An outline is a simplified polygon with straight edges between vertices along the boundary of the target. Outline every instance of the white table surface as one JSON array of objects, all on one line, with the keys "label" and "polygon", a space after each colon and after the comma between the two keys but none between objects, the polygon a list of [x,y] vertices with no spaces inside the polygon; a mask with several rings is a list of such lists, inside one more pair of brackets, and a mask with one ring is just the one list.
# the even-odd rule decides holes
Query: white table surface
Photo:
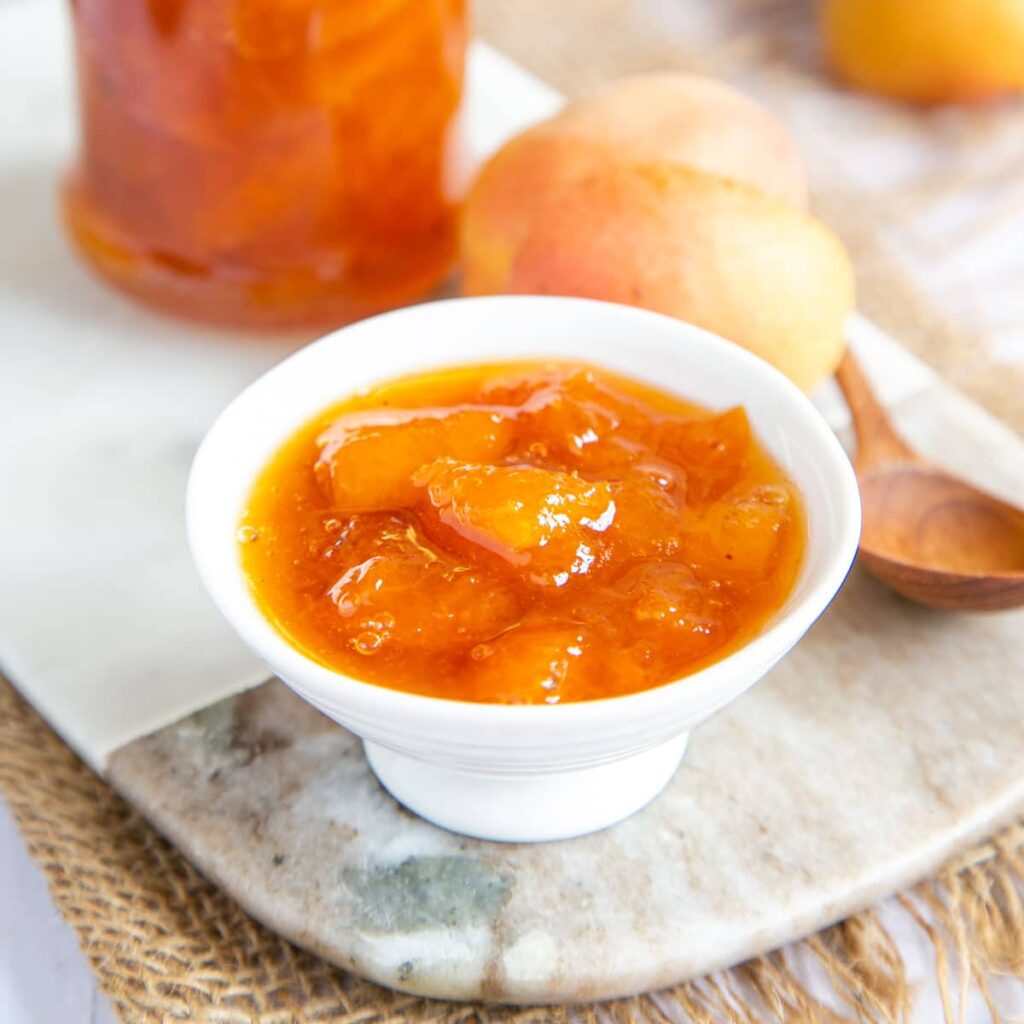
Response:
[{"label": "white table surface", "polygon": [[74,932],[62,919],[50,899],[42,872],[29,856],[5,803],[0,799],[0,1021],[4,1024],[115,1024],[117,1019],[108,1001],[98,992],[93,974],[79,949]]}]

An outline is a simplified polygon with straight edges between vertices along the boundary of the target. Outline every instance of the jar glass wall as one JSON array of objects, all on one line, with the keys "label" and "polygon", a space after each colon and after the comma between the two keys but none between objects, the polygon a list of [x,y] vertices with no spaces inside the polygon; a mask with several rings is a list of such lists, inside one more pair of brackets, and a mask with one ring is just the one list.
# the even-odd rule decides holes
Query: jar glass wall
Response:
[{"label": "jar glass wall", "polygon": [[64,188],[64,213],[71,235],[94,268],[135,295],[179,314],[248,325],[336,324],[413,300],[442,280],[455,253],[455,188],[460,162],[458,127],[467,31],[466,0],[72,0],[77,56],[81,129],[81,150]]}]

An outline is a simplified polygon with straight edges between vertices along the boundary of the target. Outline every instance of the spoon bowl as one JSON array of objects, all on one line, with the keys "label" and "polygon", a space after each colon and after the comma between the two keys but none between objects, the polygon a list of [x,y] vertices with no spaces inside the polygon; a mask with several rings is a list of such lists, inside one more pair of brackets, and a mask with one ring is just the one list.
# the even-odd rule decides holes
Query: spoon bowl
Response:
[{"label": "spoon bowl", "polygon": [[836,376],[852,413],[858,446],[855,467],[862,496],[863,522],[859,554],[863,566],[898,593],[921,604],[948,610],[1001,610],[1024,605],[1024,511],[978,489],[927,462],[900,439],[867,384],[853,356],[847,352]]}]

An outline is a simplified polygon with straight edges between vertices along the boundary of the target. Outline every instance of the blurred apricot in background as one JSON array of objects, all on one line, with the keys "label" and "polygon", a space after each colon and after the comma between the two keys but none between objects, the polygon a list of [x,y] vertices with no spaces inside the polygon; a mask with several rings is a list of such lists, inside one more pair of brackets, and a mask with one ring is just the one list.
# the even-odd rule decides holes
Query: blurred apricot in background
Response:
[{"label": "blurred apricot in background", "polygon": [[843,80],[855,87],[899,99],[925,103],[979,102],[1024,89],[1024,0],[825,0],[822,13],[825,44],[832,67]]}]

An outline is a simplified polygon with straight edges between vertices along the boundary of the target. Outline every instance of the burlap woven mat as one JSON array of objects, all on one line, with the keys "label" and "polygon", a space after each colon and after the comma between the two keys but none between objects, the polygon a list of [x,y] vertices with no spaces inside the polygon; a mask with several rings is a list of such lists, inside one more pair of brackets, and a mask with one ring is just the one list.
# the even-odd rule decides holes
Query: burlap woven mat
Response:
[{"label": "burlap woven mat", "polygon": [[[595,1020],[650,1022],[831,1024],[842,1019],[893,1023],[908,1019],[912,996],[901,956],[876,911],[867,911],[794,946],[689,985],[600,1007],[565,1007],[521,1010],[438,1003],[392,993],[346,974],[282,940],[252,920],[197,871],[73,754],[7,683],[0,679],[0,787],[64,917],[73,925],[101,986],[126,1022],[188,1021],[209,1024],[272,1024]],[[860,278],[861,309],[944,374],[1018,429],[1024,429],[1021,368],[997,365],[989,342],[1003,323],[984,303],[956,302],[957,288],[930,292],[920,273],[954,258],[958,246],[976,245],[1024,207],[1024,165],[1020,152],[1000,148],[994,162],[973,160],[975,146],[1009,137],[1024,120],[1023,109],[993,127],[940,118],[926,123],[889,112],[879,130],[927,133],[943,173],[872,196],[811,166],[818,211],[838,229],[852,249]],[[616,74],[673,66],[705,69],[741,80],[753,70],[778,88],[779,101],[821,83],[807,0],[503,0],[478,0],[479,28],[484,37],[569,93]],[[976,983],[999,1020],[985,983],[994,972],[1024,977],[1024,824],[1017,824],[898,899],[900,907],[932,940],[946,1020],[956,1020],[954,991]],[[969,234],[937,239],[921,226],[952,192],[989,191]],[[1003,281],[990,280],[986,300]],[[1019,285],[1008,276],[1012,300]]]},{"label": "burlap woven mat", "polygon": [[[0,678],[0,787],[32,854],[45,873],[56,905],[75,931],[102,988],[127,1024],[187,1021],[202,1024],[398,1024],[580,1020],[592,1024],[603,1015],[623,1024],[665,1024],[682,1019],[699,1024],[828,1024],[846,1018],[891,1024],[908,1019],[912,997],[900,955],[875,911],[866,911],[797,945],[701,980],[652,995],[594,1007],[516,1009],[441,1003],[397,994],[360,980],[295,947],[249,918],[232,900],[207,880],[64,745],[9,684]],[[1018,824],[899,898],[902,907],[932,939],[947,1019],[954,1020],[952,989],[974,982],[987,997],[986,981],[994,972],[1024,975],[1024,907],[1016,884],[1024,878],[1024,825]],[[805,985],[808,961],[819,967],[814,993]]]}]

